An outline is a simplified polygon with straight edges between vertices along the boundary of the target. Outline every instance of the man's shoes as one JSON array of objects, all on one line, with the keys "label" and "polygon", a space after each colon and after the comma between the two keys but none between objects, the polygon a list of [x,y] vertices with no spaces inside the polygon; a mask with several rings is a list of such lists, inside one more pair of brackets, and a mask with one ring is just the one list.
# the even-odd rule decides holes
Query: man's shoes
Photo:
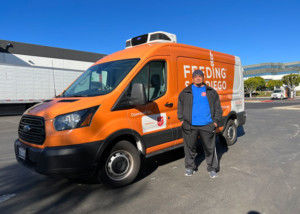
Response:
[{"label": "man's shoes", "polygon": [[215,171],[211,171],[209,172],[210,178],[217,178],[218,176],[218,175]]},{"label": "man's shoes", "polygon": [[195,171],[192,169],[186,169],[185,176],[192,176],[193,175]]}]

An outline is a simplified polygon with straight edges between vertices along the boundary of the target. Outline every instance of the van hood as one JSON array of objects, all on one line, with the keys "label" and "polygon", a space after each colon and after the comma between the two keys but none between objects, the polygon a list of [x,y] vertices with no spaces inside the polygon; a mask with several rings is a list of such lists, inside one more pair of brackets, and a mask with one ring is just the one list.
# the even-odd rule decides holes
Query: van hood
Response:
[{"label": "van hood", "polygon": [[50,100],[47,100],[32,107],[27,110],[24,114],[32,115],[37,116],[43,117],[46,120],[50,120],[55,118],[56,116],[88,108],[92,107],[97,106],[104,102],[106,96],[98,96],[96,97],[78,97],[58,98],[54,98]]}]

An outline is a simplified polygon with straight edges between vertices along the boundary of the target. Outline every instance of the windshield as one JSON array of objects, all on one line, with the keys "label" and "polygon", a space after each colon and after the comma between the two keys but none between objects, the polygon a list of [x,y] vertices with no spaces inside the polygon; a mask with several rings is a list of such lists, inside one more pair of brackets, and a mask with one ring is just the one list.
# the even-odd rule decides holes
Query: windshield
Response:
[{"label": "windshield", "polygon": [[276,90],[272,93],[281,93],[281,90]]},{"label": "windshield", "polygon": [[97,96],[107,94],[114,90],[125,77],[132,69],[137,63],[140,59],[128,59],[124,60],[114,61],[96,65],[91,67],[85,72],[67,89],[63,92],[62,97],[80,97]]}]

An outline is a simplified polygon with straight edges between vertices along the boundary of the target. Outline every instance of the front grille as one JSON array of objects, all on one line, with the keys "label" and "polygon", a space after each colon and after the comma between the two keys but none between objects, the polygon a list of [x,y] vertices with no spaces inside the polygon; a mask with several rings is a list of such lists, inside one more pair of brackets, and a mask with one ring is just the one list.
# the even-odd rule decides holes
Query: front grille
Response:
[{"label": "front grille", "polygon": [[35,144],[41,145],[44,143],[45,137],[45,125],[44,118],[35,116],[25,115],[21,118],[18,131],[19,137],[19,138],[27,142]]}]

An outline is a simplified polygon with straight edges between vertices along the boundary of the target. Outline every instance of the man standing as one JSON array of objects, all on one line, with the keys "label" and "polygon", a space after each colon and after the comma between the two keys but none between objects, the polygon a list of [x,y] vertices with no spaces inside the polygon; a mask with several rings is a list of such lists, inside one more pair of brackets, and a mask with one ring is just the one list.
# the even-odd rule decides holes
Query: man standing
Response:
[{"label": "man standing", "polygon": [[196,145],[198,136],[201,137],[203,149],[205,154],[207,165],[207,169],[211,178],[217,177],[218,166],[218,162],[216,150],[216,144],[215,140],[216,134],[216,129],[222,118],[222,108],[221,108],[219,96],[215,90],[204,83],[204,73],[200,70],[195,70],[193,73],[193,83],[186,88],[179,94],[178,105],[178,118],[182,123],[182,129],[184,144],[186,176],[192,176],[196,169],[195,160],[196,154],[197,156]]}]

